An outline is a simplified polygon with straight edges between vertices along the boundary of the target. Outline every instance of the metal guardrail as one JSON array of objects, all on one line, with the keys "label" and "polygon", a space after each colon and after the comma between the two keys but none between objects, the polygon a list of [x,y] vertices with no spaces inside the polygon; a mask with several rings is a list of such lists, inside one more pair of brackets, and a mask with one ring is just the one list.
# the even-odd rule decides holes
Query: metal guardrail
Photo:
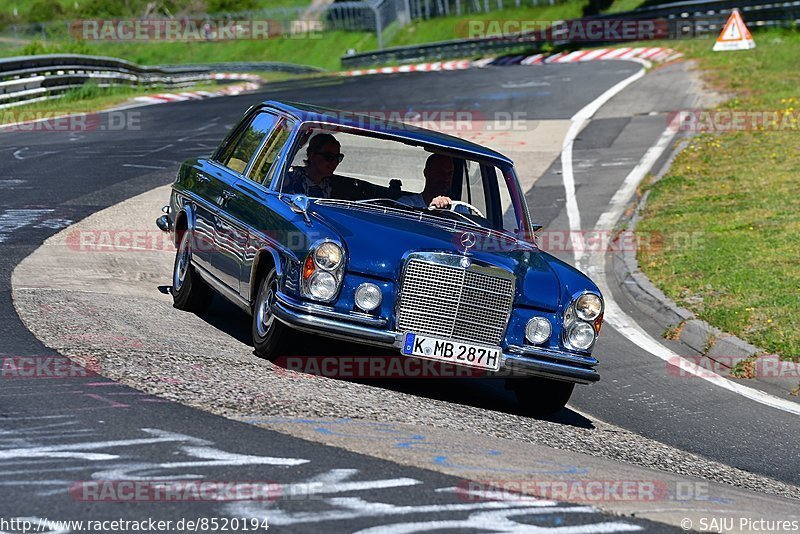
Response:
[{"label": "metal guardrail", "polygon": [[284,72],[294,74],[306,74],[327,72],[319,67],[279,62],[225,62],[223,63],[211,63],[184,65],[162,65],[161,68],[174,68],[181,67],[206,68],[214,71],[237,72]]},{"label": "metal guardrail", "polygon": [[60,55],[49,55],[14,57],[0,60],[0,109],[61,97],[71,89],[79,87],[89,81],[94,81],[99,87],[124,86],[164,86],[172,88],[180,88],[211,80],[211,70],[207,67],[145,67],[123,60],[113,58],[78,55]]},{"label": "metal guardrail", "polygon": [[396,47],[350,55],[342,56],[341,63],[343,68],[357,68],[379,64],[394,63],[408,63],[425,60],[440,60],[471,57],[490,52],[505,52],[519,48],[537,49],[542,43],[537,44],[524,35],[515,37],[464,39],[435,42],[422,45]]},{"label": "metal guardrail", "polygon": [[[720,31],[734,7],[739,9],[748,25],[752,27],[780,27],[800,24],[800,0],[780,1],[754,0],[693,0],[689,1],[650,6],[631,11],[588,17],[584,19],[664,19],[667,24],[667,38],[673,39],[694,37]],[[416,61],[435,61],[471,57],[492,52],[508,52],[523,48],[532,53],[541,52],[545,42],[532,40],[530,35],[523,35],[488,38],[450,40],[415,46],[394,47],[376,51],[341,56],[342,68],[356,68],[391,63],[408,63]],[[548,43],[551,47],[555,45],[557,50],[610,44],[610,41],[582,42],[557,41]]]}]

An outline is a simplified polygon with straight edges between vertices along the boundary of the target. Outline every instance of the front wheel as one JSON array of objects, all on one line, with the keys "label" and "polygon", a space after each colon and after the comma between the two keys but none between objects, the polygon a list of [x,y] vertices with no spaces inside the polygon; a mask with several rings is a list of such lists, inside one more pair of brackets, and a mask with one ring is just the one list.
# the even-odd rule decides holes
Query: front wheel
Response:
[{"label": "front wheel", "polygon": [[192,233],[186,229],[181,236],[173,267],[173,277],[171,293],[173,297],[173,304],[176,309],[197,313],[201,313],[207,309],[213,296],[213,291],[196,273],[191,263],[192,253]]},{"label": "front wheel", "polygon": [[267,275],[261,278],[257,297],[253,305],[252,316],[252,336],[255,354],[270,361],[280,353],[281,343],[286,333],[286,327],[272,314],[272,308],[277,290],[277,281],[276,272],[273,268]]},{"label": "front wheel", "polygon": [[525,410],[536,414],[547,415],[555,413],[564,408],[569,400],[574,389],[574,383],[534,377],[525,379],[510,379],[509,387],[515,392],[518,402]]}]

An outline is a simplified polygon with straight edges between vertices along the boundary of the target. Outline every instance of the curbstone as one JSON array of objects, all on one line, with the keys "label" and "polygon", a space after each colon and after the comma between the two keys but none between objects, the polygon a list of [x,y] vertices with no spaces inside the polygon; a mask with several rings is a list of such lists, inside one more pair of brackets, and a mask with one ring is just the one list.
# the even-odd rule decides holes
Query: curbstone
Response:
[{"label": "curbstone", "polygon": [[735,336],[724,334],[716,340],[708,352],[708,357],[717,357],[721,356],[739,358],[746,358],[754,355],[764,353],[760,349],[742,340]]},{"label": "curbstone", "polygon": [[706,354],[709,348],[717,338],[723,335],[721,331],[711,326],[704,321],[697,319],[692,319],[685,322],[681,331],[680,341],[702,354]]}]

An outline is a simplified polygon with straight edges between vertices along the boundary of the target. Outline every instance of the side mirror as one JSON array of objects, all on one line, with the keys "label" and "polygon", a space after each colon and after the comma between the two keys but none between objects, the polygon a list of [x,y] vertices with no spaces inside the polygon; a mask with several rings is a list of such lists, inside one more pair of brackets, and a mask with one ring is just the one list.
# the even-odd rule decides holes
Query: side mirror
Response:
[{"label": "side mirror", "polygon": [[291,208],[293,212],[302,214],[306,222],[309,223],[311,222],[308,214],[308,210],[310,203],[310,201],[308,197],[304,195],[295,195],[290,199],[289,203]]}]

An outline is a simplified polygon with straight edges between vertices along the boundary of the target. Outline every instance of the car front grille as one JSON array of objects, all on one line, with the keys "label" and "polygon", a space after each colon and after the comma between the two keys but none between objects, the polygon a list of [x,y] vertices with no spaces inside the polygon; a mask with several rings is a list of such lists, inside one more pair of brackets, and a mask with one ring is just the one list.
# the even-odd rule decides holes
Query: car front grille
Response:
[{"label": "car front grille", "polygon": [[[406,266],[402,282],[401,294],[397,317],[398,331],[416,333],[471,342],[499,345],[503,337],[510,315],[513,303],[514,283],[510,274],[495,268],[467,269],[419,259],[411,259]],[[489,273],[496,270],[497,276]]]}]

